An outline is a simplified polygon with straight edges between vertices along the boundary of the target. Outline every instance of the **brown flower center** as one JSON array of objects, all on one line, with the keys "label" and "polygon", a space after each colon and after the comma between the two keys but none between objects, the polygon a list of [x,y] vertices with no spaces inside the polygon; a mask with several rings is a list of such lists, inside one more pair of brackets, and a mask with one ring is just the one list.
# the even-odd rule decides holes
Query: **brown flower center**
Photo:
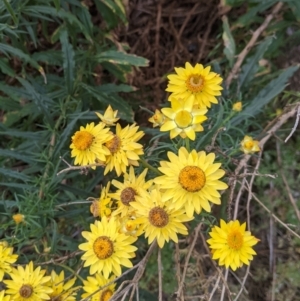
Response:
[{"label": "brown flower center", "polygon": [[155,207],[150,210],[148,218],[149,218],[149,222],[154,226],[159,228],[163,228],[164,227],[169,223],[169,216],[165,210],[159,207]]},{"label": "brown flower center", "polygon": [[95,241],[93,245],[93,249],[96,256],[100,259],[106,259],[108,258],[113,254],[114,250],[113,242],[106,236],[99,236]]},{"label": "brown flower center", "polygon": [[178,180],[183,189],[187,190],[189,192],[197,192],[201,190],[205,185],[206,181],[206,177],[204,171],[203,173],[202,169],[196,166],[186,166],[180,171]]},{"label": "brown flower center", "polygon": [[202,76],[197,74],[192,74],[187,78],[186,82],[186,86],[188,90],[194,93],[201,92],[203,88],[204,82],[204,80]]},{"label": "brown flower center", "polygon": [[99,301],[107,301],[111,298],[113,294],[112,290],[108,289],[104,290],[101,294],[100,299]]},{"label": "brown flower center", "polygon": [[228,246],[232,249],[236,250],[240,250],[243,245],[243,237],[242,233],[238,230],[233,230],[228,234],[227,239]]},{"label": "brown flower center", "polygon": [[121,145],[121,140],[118,136],[114,135],[114,137],[112,139],[105,143],[105,146],[109,149],[112,154],[115,154],[120,149]]},{"label": "brown flower center", "polygon": [[126,187],[128,188],[123,189],[121,193],[121,201],[125,206],[129,206],[129,203],[133,201],[135,201],[135,196],[137,195],[136,191],[132,188],[130,187]]},{"label": "brown flower center", "polygon": [[33,291],[33,287],[32,286],[28,284],[24,284],[19,290],[19,292],[20,296],[24,298],[28,298],[32,295]]},{"label": "brown flower center", "polygon": [[90,133],[87,131],[77,131],[73,137],[72,136],[72,141],[76,148],[81,151],[86,150],[92,145],[94,138],[94,136]]}]

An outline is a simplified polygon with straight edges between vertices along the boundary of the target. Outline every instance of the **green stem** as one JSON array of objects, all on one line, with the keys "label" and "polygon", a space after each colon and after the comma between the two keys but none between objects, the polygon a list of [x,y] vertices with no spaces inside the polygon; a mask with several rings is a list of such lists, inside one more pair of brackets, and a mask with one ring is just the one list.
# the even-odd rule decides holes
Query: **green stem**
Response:
[{"label": "green stem", "polygon": [[162,173],[156,168],[150,165],[145,159],[141,158],[140,157],[140,161],[142,165],[150,170],[151,170],[157,174],[160,175],[162,175]]},{"label": "green stem", "polygon": [[190,140],[187,136],[185,139],[186,148],[189,153],[190,151]]}]

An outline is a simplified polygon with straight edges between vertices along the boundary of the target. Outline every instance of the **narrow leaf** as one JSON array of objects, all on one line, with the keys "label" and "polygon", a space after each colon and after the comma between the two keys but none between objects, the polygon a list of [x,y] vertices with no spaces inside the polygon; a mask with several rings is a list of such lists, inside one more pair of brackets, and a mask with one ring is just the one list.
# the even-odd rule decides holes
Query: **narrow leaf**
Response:
[{"label": "narrow leaf", "polygon": [[68,38],[68,34],[66,30],[62,30],[60,34],[60,40],[62,48],[63,60],[64,76],[68,94],[71,95],[73,90],[74,78],[75,63],[74,58],[75,54],[72,45],[69,43]]},{"label": "narrow leaf", "polygon": [[250,83],[258,69],[259,68],[258,63],[259,62],[270,45],[273,39],[272,37],[268,37],[261,43],[259,45],[255,54],[251,57],[247,59],[245,64],[242,67],[242,71],[240,75],[240,87],[241,89],[243,85],[246,85]]},{"label": "narrow leaf", "polygon": [[223,34],[222,36],[225,48],[224,49],[224,53],[226,56],[229,62],[231,68],[233,66],[236,49],[235,42],[230,29],[227,17],[225,16],[224,15],[222,19],[223,23]]},{"label": "narrow leaf", "polygon": [[99,62],[109,62],[115,64],[120,64],[138,66],[144,66],[144,67],[148,66],[149,62],[150,61],[146,59],[132,54],[128,54],[123,52],[111,50],[110,51],[106,51],[98,54],[97,56],[96,54],[96,60]]},{"label": "narrow leaf", "polygon": [[286,69],[279,75],[279,77],[273,80],[262,89],[258,94],[252,101],[250,105],[244,110],[230,121],[231,124],[235,126],[237,125],[245,119],[247,115],[254,116],[267,104],[279,94],[283,91],[286,85],[288,80],[294,73],[299,67],[298,66],[294,66]]}]

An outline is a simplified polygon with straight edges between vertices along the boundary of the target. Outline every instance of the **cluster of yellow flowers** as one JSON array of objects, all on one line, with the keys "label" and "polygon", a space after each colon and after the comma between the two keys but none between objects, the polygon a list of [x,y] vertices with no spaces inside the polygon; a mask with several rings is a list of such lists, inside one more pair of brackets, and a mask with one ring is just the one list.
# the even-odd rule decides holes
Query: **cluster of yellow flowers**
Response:
[{"label": "cluster of yellow flowers", "polygon": [[[81,286],[74,287],[76,277],[65,279],[64,271],[61,271],[58,275],[53,269],[48,277],[46,271],[39,266],[35,268],[33,262],[31,261],[23,267],[22,265],[17,265],[14,268],[13,264],[18,260],[18,255],[13,254],[13,248],[8,246],[7,241],[0,241],[0,279],[6,286],[5,290],[0,290],[0,301],[20,301],[53,300],[76,301],[77,293]],[[86,292],[81,295],[82,298],[89,297],[92,293],[97,292],[93,296],[92,300],[108,300],[113,295],[115,288],[115,283],[109,284],[113,279],[107,279],[99,274],[96,274],[96,277],[87,277],[86,282],[84,279],[82,289]],[[106,286],[104,288],[99,290],[99,288]],[[4,279],[5,275],[9,276]]]},{"label": "cluster of yellow flowers", "polygon": [[[220,163],[215,162],[216,154],[189,148],[188,139],[195,141],[196,133],[204,130],[202,124],[207,118],[206,114],[211,105],[218,103],[217,96],[221,95],[222,77],[199,64],[194,67],[187,63],[184,68],[175,68],[176,74],[168,75],[169,83],[166,90],[171,93],[169,98],[170,107],[157,110],[149,120],[155,126],[159,126],[162,132],[169,131],[171,139],[178,137],[185,139],[185,146],[181,146],[177,152],[167,151],[167,160],[160,161],[157,168],[140,159],[144,153],[143,145],[139,143],[144,134],[135,123],[122,128],[118,121],[117,113],[110,105],[103,115],[96,113],[100,120],[97,124],[93,122],[81,127],[72,137],[71,147],[71,156],[75,158],[75,164],[94,169],[98,166],[104,167],[104,175],[114,170],[118,177],[122,175],[122,181],[114,179],[102,188],[99,199],[93,199],[90,210],[95,220],[90,226],[90,231],[83,231],[82,235],[86,241],[79,245],[79,249],[84,251],[82,258],[85,267],[89,267],[90,276],[83,280],[83,291],[82,298],[91,298],[91,300],[109,300],[115,291],[114,279],[122,274],[122,266],[130,268],[137,248],[134,244],[140,235],[144,235],[150,245],[155,240],[160,248],[171,240],[178,244],[178,235],[188,235],[188,230],[185,223],[194,219],[195,215],[203,211],[210,212],[213,204],[221,204],[221,191],[228,189],[227,184],[220,180],[225,174]],[[34,269],[32,261],[24,267],[20,266],[16,268],[10,266],[17,260],[17,256],[12,254],[12,249],[0,243],[0,281],[7,273],[12,280],[3,280],[7,288],[2,300],[29,301],[44,299],[74,301],[79,288],[74,286],[75,278],[64,282],[64,273],[56,274],[53,270],[50,276],[45,276],[46,272],[39,267]],[[246,228],[246,223],[240,224],[238,220],[226,222],[221,219],[220,226],[211,227],[210,237],[207,241],[211,250],[213,259],[219,260],[219,264],[235,270],[244,264],[248,265],[256,253],[252,247],[259,241]],[[248,135],[241,143],[241,149],[247,154],[259,151],[258,141],[254,140]],[[233,112],[240,112],[243,104],[238,102],[233,105]],[[13,217],[16,223],[24,221],[24,216],[18,215]],[[143,163],[145,168],[139,167],[139,172],[134,168],[139,166],[139,160]],[[152,172],[150,177],[149,168]]]},{"label": "cluster of yellow flowers", "polygon": [[[99,199],[93,200],[90,210],[96,220],[90,227],[90,231],[83,231],[82,236],[87,240],[78,247],[85,252],[82,256],[85,267],[89,267],[90,274],[95,276],[88,278],[95,286],[86,293],[92,294],[104,279],[111,281],[122,273],[122,266],[132,267],[131,259],[135,257],[137,248],[133,245],[140,235],[144,235],[150,244],[156,240],[159,247],[163,249],[164,243],[171,241],[178,242],[178,234],[187,235],[188,231],[184,223],[190,221],[203,210],[210,213],[212,204],[221,204],[221,191],[228,188],[227,184],[220,180],[225,173],[220,164],[215,162],[215,154],[189,149],[189,143],[179,148],[178,153],[168,152],[166,161],[161,161],[158,169],[143,162],[145,166],[156,172],[157,176],[147,180],[148,168],[143,168],[137,175],[134,167],[139,165],[140,156],[144,154],[143,147],[138,141],[145,135],[135,124],[122,128],[118,123],[113,134],[111,129],[118,120],[116,112],[109,106],[103,115],[97,113],[101,121],[96,125],[92,123],[80,128],[72,138],[72,157],[75,157],[75,164],[88,165],[94,168],[99,165],[104,167],[104,175],[115,169],[117,176],[123,175],[122,181],[112,180],[102,190]],[[171,140],[178,136],[186,140],[196,140],[196,132],[203,131],[202,123],[208,119],[205,115],[212,104],[218,104],[217,96],[221,95],[221,88],[222,79],[217,73],[211,72],[210,67],[204,68],[200,63],[193,67],[187,62],[184,68],[175,68],[176,74],[168,75],[169,83],[166,90],[171,93],[169,99],[171,106],[157,111],[149,120],[154,126],[159,126],[161,131],[169,131]],[[219,263],[234,270],[244,264],[248,265],[255,252],[251,247],[259,241],[246,230],[246,224],[241,224],[237,221],[221,222],[220,227],[214,226],[209,234],[211,238],[207,241],[210,246],[214,259],[218,259]],[[258,142],[247,135],[241,143],[241,149],[246,153],[252,153],[259,150]],[[238,112],[242,110],[242,103],[238,102],[233,105],[233,111]],[[112,192],[112,186],[116,189]]]}]

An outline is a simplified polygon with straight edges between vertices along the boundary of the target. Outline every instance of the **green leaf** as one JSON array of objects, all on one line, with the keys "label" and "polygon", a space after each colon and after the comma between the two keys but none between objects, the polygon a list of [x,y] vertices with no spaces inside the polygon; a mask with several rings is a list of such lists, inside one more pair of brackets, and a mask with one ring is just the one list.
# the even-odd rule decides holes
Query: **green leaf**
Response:
[{"label": "green leaf", "polygon": [[249,9],[247,13],[241,15],[241,17],[239,17],[236,23],[237,26],[242,27],[246,26],[256,21],[257,14],[262,12],[266,10],[279,1],[277,0],[271,0],[269,1],[259,1],[258,5],[255,6]]},{"label": "green leaf", "polygon": [[12,178],[24,181],[25,182],[30,180],[30,177],[24,174],[25,173],[20,173],[20,172],[9,169],[4,168],[0,168],[0,174],[4,175],[6,179],[8,178]]},{"label": "green leaf", "polygon": [[35,164],[36,158],[31,154],[27,154],[23,152],[19,152],[15,150],[0,149],[0,156],[5,157],[12,158],[26,162],[30,164]]},{"label": "green leaf", "polygon": [[236,52],[236,48],[234,39],[231,33],[227,17],[225,16],[224,15],[222,19],[223,23],[223,32],[222,36],[225,48],[224,47],[224,51],[223,51],[226,56],[230,66],[231,67],[233,66],[235,54]]},{"label": "green leaf", "polygon": [[25,53],[21,50],[17,48],[15,48],[7,44],[0,43],[0,53],[1,51],[5,53],[5,54],[9,54],[8,53],[13,56],[15,56],[28,63],[38,70],[43,76],[44,73],[43,68],[34,60],[27,54]]},{"label": "green leaf", "polygon": [[60,9],[60,4],[61,0],[53,0],[56,10],[59,11]]},{"label": "green leaf", "polygon": [[111,105],[114,110],[118,110],[118,114],[120,118],[126,120],[130,122],[134,122],[133,121],[134,114],[130,106],[120,97],[116,94],[108,94],[101,92],[102,91],[97,88],[99,87],[92,87],[82,83],[81,85],[87,92],[98,100],[102,103],[107,105]]},{"label": "green leaf", "polygon": [[66,30],[62,30],[60,34],[60,41],[62,46],[63,60],[64,76],[68,94],[71,95],[73,91],[74,81],[75,60],[74,59],[75,54],[72,45],[69,43],[68,38],[68,34]]},{"label": "green leaf", "polygon": [[6,8],[10,14],[15,25],[17,26],[18,24],[18,20],[15,14],[13,9],[10,4],[7,0],[3,0],[4,2],[4,4]]},{"label": "green leaf", "polygon": [[106,0],[104,1],[100,0],[96,0],[95,3],[98,11],[102,16],[108,26],[108,30],[109,29],[116,27],[119,23],[120,18],[125,24],[127,22],[126,17],[124,13],[117,4],[110,0]]},{"label": "green leaf", "polygon": [[138,90],[134,87],[129,85],[123,84],[118,85],[114,84],[104,84],[102,85],[97,87],[98,91],[105,93],[110,93],[127,92],[132,92]]},{"label": "green leaf", "polygon": [[300,67],[296,66],[285,69],[279,76],[279,77],[273,80],[262,89],[258,94],[252,101],[248,107],[239,114],[233,118],[228,122],[235,126],[243,121],[247,115],[254,116],[267,104],[279,94],[283,91],[286,85],[288,80],[294,73]]},{"label": "green leaf", "polygon": [[240,76],[240,80],[239,84],[240,86],[240,90],[244,85],[246,86],[250,83],[253,78],[259,67],[258,63],[261,59],[268,48],[272,42],[273,38],[269,37],[264,40],[264,41],[260,43],[255,54],[251,57],[247,59],[245,64],[242,66],[242,70]]},{"label": "green leaf", "polygon": [[8,62],[6,58],[0,57],[0,68],[2,72],[3,73],[8,75],[12,77],[16,76],[15,75],[15,71],[10,67]]},{"label": "green leaf", "polygon": [[50,118],[49,106],[52,102],[52,100],[45,95],[42,94],[38,92],[32,84],[28,81],[20,77],[17,77],[18,80],[26,90],[28,92],[29,96],[28,98],[32,100],[36,105],[36,106],[40,111],[40,112],[44,114],[44,115],[48,120],[49,121],[51,117]]},{"label": "green leaf", "polygon": [[287,3],[289,6],[291,10],[295,16],[298,22],[299,20],[300,22],[300,4],[299,0],[286,0],[282,2],[287,2]]},{"label": "green leaf", "polygon": [[109,62],[115,64],[131,65],[136,66],[141,66],[145,67],[149,65],[149,60],[146,59],[132,54],[128,54],[123,52],[111,50],[97,54],[95,57],[97,61],[97,62],[101,63],[102,62]]}]

